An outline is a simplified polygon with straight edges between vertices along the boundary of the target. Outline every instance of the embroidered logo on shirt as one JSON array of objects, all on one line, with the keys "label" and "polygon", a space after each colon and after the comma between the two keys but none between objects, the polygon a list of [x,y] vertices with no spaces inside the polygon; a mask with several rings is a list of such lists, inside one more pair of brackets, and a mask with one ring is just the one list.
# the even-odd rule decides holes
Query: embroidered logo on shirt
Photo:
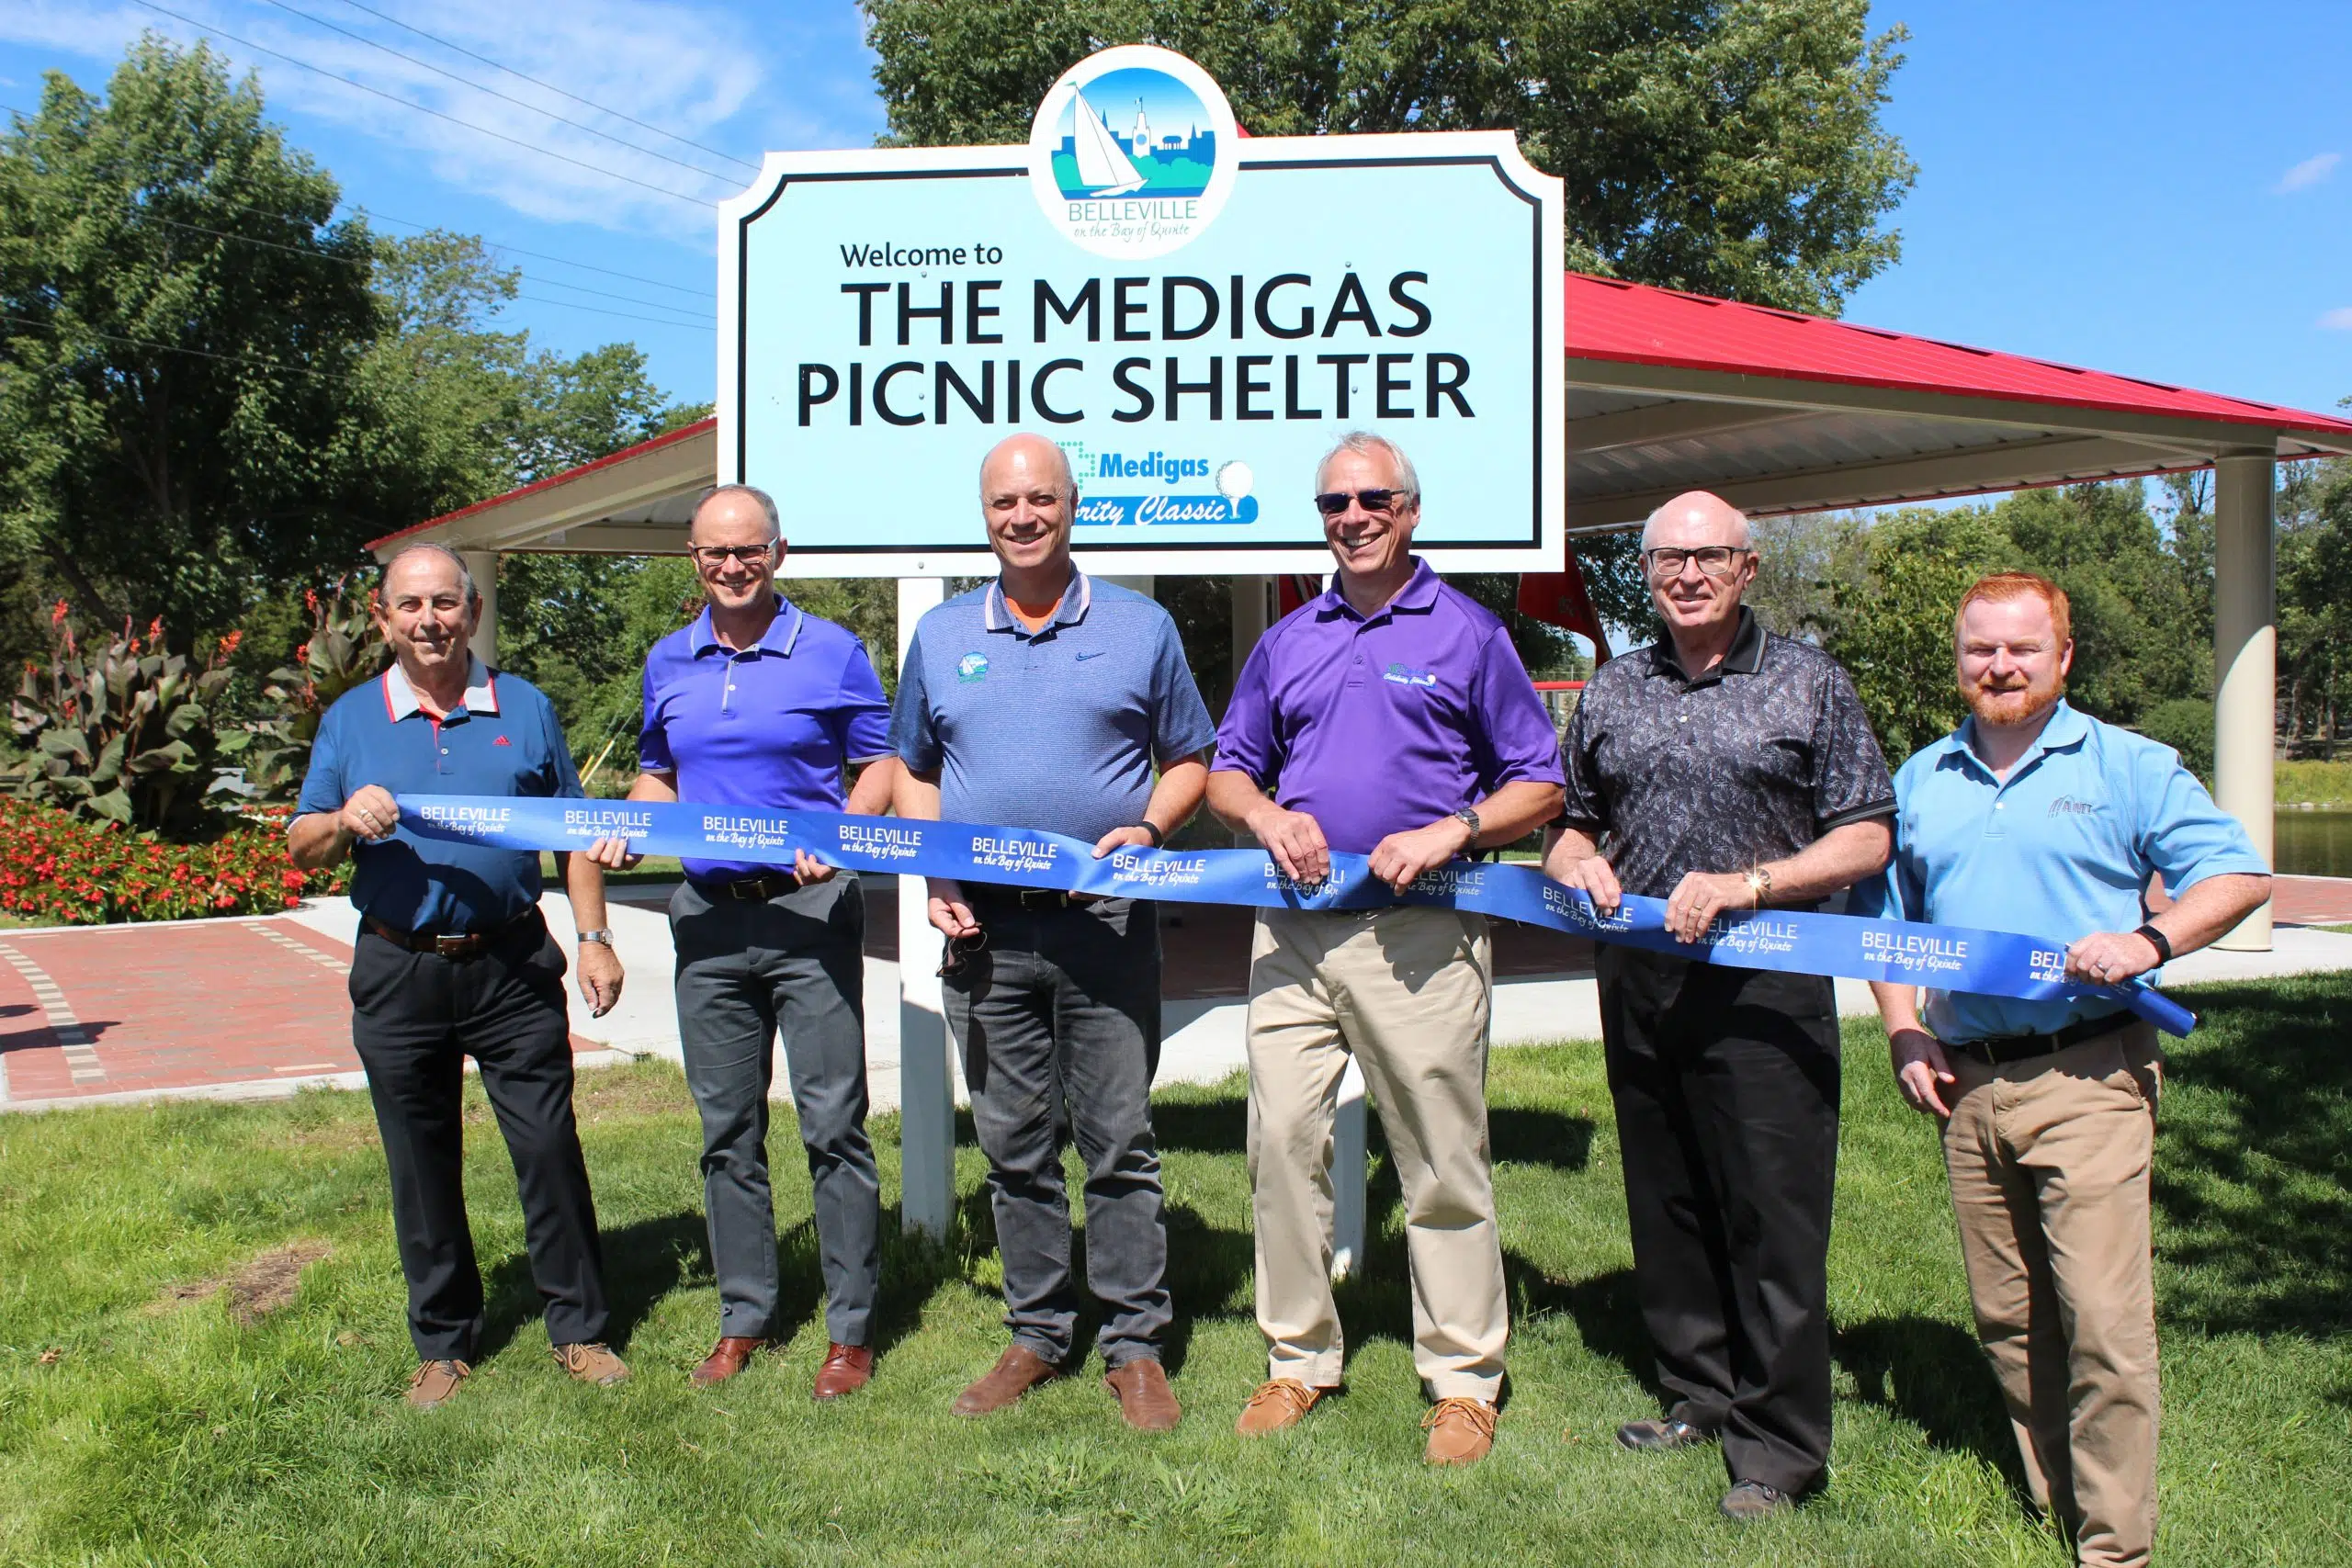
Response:
[{"label": "embroidered logo on shirt", "polygon": [[494,738],[492,744],[499,747],[505,747],[510,746],[511,742],[506,735],[501,734]]},{"label": "embroidered logo on shirt", "polygon": [[1100,657],[1108,650],[1094,650],[1088,652],[1080,652],[1075,655],[1075,661],[1082,661]]},{"label": "embroidered logo on shirt", "polygon": [[2052,802],[2048,810],[2049,816],[2068,815],[2095,815],[2106,809],[2103,803],[2081,801],[2068,795],[2061,795]]},{"label": "embroidered logo on shirt", "polygon": [[956,667],[958,681],[967,683],[976,682],[985,679],[989,669],[989,659],[983,654],[975,652],[965,655]]},{"label": "embroidered logo on shirt", "polygon": [[1383,679],[1393,683],[1419,687],[1433,687],[1438,683],[1436,675],[1429,670],[1412,668],[1392,661],[1383,672]]}]

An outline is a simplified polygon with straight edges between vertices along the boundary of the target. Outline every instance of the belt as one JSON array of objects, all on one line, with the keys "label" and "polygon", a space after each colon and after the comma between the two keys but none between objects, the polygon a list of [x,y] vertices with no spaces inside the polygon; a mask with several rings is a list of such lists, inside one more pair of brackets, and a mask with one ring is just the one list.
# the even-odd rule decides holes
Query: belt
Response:
[{"label": "belt", "polygon": [[1015,886],[998,884],[971,883],[964,885],[967,902],[976,907],[1009,906],[1025,909],[1080,908],[1100,901],[1103,896],[1051,889]]},{"label": "belt", "polygon": [[797,877],[788,874],[769,873],[727,882],[688,879],[698,893],[714,901],[765,902],[801,886]]},{"label": "belt", "polygon": [[1969,1057],[1986,1066],[1999,1066],[2051,1054],[2118,1031],[2130,1023],[2132,1015],[2120,1011],[2078,1021],[2049,1033],[2025,1033],[1974,1041],[1945,1043],[1945,1049]]},{"label": "belt", "polygon": [[412,953],[427,953],[458,961],[475,959],[527,923],[538,920],[540,912],[534,908],[492,931],[457,935],[447,935],[402,931],[371,916],[363,918],[366,929],[377,936]]}]

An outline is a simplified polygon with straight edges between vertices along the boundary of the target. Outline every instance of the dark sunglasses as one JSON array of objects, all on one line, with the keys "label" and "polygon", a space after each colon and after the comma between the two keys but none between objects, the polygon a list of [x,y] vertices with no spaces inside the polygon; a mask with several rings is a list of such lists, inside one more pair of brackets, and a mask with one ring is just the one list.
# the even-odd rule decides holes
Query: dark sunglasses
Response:
[{"label": "dark sunglasses", "polygon": [[1385,513],[1401,502],[1410,501],[1413,492],[1402,489],[1370,488],[1351,492],[1322,492],[1313,497],[1317,511],[1327,516],[1336,516],[1345,512],[1352,501],[1369,513]]},{"label": "dark sunglasses", "polygon": [[988,943],[987,931],[983,929],[966,935],[949,939],[946,944],[945,958],[936,971],[937,977],[950,977],[964,972],[968,960],[986,949]]}]

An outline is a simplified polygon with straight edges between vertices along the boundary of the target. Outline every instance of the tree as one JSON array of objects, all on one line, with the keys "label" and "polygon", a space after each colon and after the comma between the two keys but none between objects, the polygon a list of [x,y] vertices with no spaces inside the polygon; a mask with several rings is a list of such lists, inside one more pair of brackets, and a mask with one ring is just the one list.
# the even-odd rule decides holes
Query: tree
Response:
[{"label": "tree", "polygon": [[1967,713],[1956,682],[1951,621],[1962,594],[1980,575],[2021,565],[2017,547],[1984,508],[1945,511],[1917,508],[1884,516],[1861,533],[1856,565],[1831,586],[1832,624],[1822,646],[1849,670],[1890,766],[1896,766],[1922,747],[1950,732]]}]

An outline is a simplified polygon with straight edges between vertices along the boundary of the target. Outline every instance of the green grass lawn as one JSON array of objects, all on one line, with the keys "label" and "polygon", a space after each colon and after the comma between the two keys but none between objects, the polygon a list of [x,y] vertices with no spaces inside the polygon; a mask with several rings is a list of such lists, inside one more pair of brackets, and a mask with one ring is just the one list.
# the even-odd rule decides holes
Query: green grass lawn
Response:
[{"label": "green grass lawn", "polygon": [[[1302,1562],[2063,1564],[2063,1550],[2020,1509],[2005,1419],[1974,1347],[1934,1136],[1890,1091],[1878,1030],[1851,1028],[1833,1283],[1839,1398],[1833,1484],[1800,1516],[1738,1531],[1713,1513],[1724,1479],[1713,1450],[1636,1459],[1609,1440],[1617,1421],[1652,1410],[1600,1051],[1588,1043],[1497,1054],[1493,1137],[1514,1303],[1511,1391],[1492,1459],[1461,1473],[1423,1468],[1395,1182],[1375,1145],[1373,1200],[1380,1223],[1363,1280],[1344,1290],[1352,1389],[1288,1436],[1244,1447],[1229,1425],[1264,1365],[1249,1309],[1251,1258],[1238,1084],[1160,1095],[1179,1322],[1170,1351],[1187,1422],[1159,1439],[1123,1429],[1095,1365],[989,1422],[956,1421],[947,1403],[1001,1348],[993,1244],[967,1127],[959,1228],[944,1250],[888,1235],[879,1379],[865,1394],[820,1409],[805,1393],[823,1348],[806,1177],[793,1158],[777,1168],[791,1344],[722,1392],[696,1395],[684,1382],[717,1321],[699,1211],[695,1123],[678,1074],[655,1063],[584,1076],[580,1101],[631,1383],[607,1392],[571,1385],[545,1354],[504,1152],[477,1096],[469,1153],[478,1241],[493,1293],[492,1350],[458,1403],[420,1417],[397,1397],[410,1363],[379,1146],[364,1097],[323,1092],[265,1107],[198,1103],[0,1118],[0,1563],[413,1563]],[[2158,1251],[2165,1356],[2163,1563],[2352,1562],[2343,1490],[2352,1456],[2352,977],[2187,992],[2208,1022],[2175,1056],[2160,1156]],[[327,1248],[275,1311],[270,1260],[294,1243]],[[882,1121],[887,1201],[896,1202],[897,1125]]]}]

